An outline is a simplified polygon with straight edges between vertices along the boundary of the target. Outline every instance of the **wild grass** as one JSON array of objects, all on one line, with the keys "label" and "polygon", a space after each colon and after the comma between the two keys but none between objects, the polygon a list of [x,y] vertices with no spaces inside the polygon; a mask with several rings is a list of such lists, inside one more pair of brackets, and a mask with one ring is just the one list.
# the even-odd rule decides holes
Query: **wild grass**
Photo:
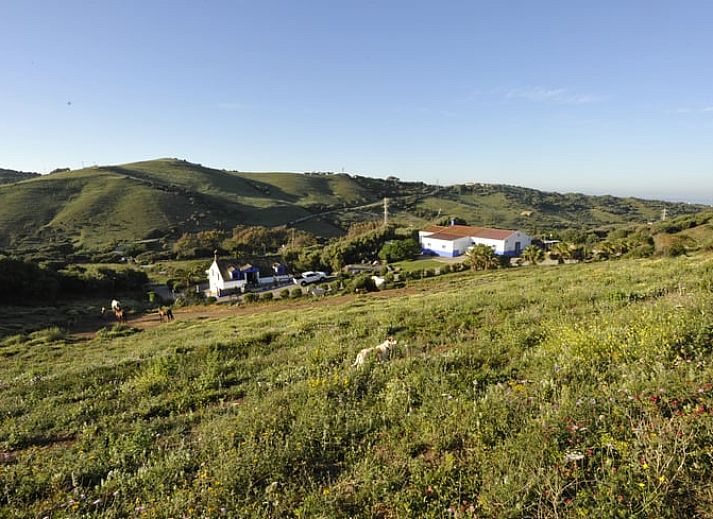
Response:
[{"label": "wild grass", "polygon": [[404,272],[416,272],[430,269],[434,271],[448,264],[448,263],[432,259],[420,259],[416,260],[406,260],[395,262],[391,265],[400,269]]},{"label": "wild grass", "polygon": [[[0,517],[61,516],[140,517],[661,517],[710,516],[713,512],[713,469],[710,439],[713,432],[713,314],[713,257],[703,255],[671,259],[637,260],[472,274],[468,272],[416,282],[405,296],[367,295],[347,303],[204,321],[177,321],[151,330],[120,337],[101,336],[87,343],[68,343],[53,330],[40,337],[16,336],[2,342],[0,353],[21,348],[23,355],[4,356],[0,368]],[[389,333],[400,341],[392,360],[356,369],[350,366],[360,348],[378,344]]]}]

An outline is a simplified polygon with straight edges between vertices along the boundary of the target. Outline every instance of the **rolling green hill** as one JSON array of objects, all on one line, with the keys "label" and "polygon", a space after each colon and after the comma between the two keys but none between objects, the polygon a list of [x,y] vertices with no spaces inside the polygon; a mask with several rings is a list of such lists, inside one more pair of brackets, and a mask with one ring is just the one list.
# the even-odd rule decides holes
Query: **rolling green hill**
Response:
[{"label": "rolling green hill", "polygon": [[659,220],[662,211],[665,207],[669,217],[692,214],[705,208],[705,206],[609,196],[592,196],[576,193],[563,194],[507,185],[476,184],[471,186],[459,185],[444,188],[435,196],[424,199],[415,206],[428,214],[436,214],[457,215],[471,222],[476,222],[480,225],[525,229],[532,233],[555,229],[572,228],[589,228],[628,223],[645,223]]},{"label": "rolling green hill", "polygon": [[483,184],[442,188],[419,183],[377,179],[343,174],[252,173],[218,170],[176,159],[160,159],[113,166],[92,167],[74,171],[62,171],[0,186],[0,247],[22,251],[40,248],[94,251],[111,249],[115,243],[158,237],[174,239],[182,233],[215,228],[229,229],[239,224],[273,226],[291,224],[324,237],[339,235],[353,222],[381,218],[379,202],[385,196],[391,198],[391,217],[396,223],[418,227],[439,217],[456,216],[475,224],[521,228],[532,233],[568,227],[588,227],[655,220],[664,206],[670,216],[695,213],[701,207],[684,204],[572,194],[547,193],[519,187]]},{"label": "rolling green hill", "polygon": [[[175,322],[141,332],[126,328],[107,329],[90,341],[77,342],[56,328],[0,340],[0,517],[377,517],[710,517],[713,513],[713,471],[711,443],[713,432],[713,256],[699,256],[511,269],[482,274],[458,273],[411,283],[403,290],[358,297],[329,297],[320,302],[276,302],[232,310],[228,317],[190,320],[177,309]],[[379,344],[390,333],[399,341],[388,361],[352,367],[357,351]]]},{"label": "rolling green hill", "polygon": [[39,173],[34,173],[3,169],[0,168],[0,184],[4,184],[13,183],[39,176]]}]

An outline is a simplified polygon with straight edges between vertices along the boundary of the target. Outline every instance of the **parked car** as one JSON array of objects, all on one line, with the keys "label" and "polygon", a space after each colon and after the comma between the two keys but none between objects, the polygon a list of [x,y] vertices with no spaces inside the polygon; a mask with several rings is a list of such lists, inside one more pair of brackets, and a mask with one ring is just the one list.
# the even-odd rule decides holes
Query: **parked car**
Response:
[{"label": "parked car", "polygon": [[305,286],[309,284],[321,281],[327,278],[327,273],[320,271],[308,271],[303,273],[299,276],[294,278],[293,282],[301,286]]}]

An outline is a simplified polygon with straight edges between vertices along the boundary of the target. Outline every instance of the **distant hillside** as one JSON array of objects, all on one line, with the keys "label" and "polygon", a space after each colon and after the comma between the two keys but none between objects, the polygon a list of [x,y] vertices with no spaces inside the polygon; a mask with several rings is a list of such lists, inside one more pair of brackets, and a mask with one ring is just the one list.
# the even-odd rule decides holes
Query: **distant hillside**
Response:
[{"label": "distant hillside", "polygon": [[0,184],[6,184],[13,183],[39,176],[38,173],[25,172],[6,169],[0,168]]},{"label": "distant hillside", "polygon": [[668,219],[649,226],[628,226],[619,229],[613,233],[625,238],[631,235],[644,234],[652,237],[656,252],[662,254],[670,254],[672,248],[678,247],[680,252],[687,251],[687,252],[699,250],[713,251],[713,209],[692,215],[682,216],[672,219]]},{"label": "distant hillside", "polygon": [[393,178],[386,180],[343,174],[249,173],[218,170],[176,159],[161,159],[113,166],[94,167],[42,176],[31,176],[24,182],[0,186],[0,248],[12,247],[19,252],[45,248],[78,251],[111,250],[117,242],[154,238],[174,239],[184,232],[216,228],[229,229],[239,224],[272,226],[292,225],[324,237],[342,234],[352,222],[382,218],[381,199],[390,197],[390,218],[397,223],[417,227],[440,218],[455,216],[474,224],[521,228],[532,233],[568,227],[588,228],[626,223],[641,223],[656,220],[664,206],[671,217],[696,213],[702,206],[624,198],[548,193],[519,187],[483,184],[442,188],[417,182],[401,182]]},{"label": "distant hillside", "polygon": [[470,223],[481,225],[523,229],[535,234],[549,230],[569,228],[592,228],[629,223],[645,223],[659,220],[664,207],[668,216],[673,217],[693,214],[706,208],[700,205],[608,196],[593,196],[576,193],[563,194],[507,185],[485,184],[451,186],[443,189],[435,196],[422,199],[412,210],[424,217],[434,217],[439,214],[459,216]]}]

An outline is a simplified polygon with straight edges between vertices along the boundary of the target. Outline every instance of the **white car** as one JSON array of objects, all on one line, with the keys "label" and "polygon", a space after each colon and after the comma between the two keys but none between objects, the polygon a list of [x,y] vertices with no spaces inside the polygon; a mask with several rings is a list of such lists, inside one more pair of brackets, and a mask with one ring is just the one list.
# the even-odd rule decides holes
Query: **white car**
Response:
[{"label": "white car", "polygon": [[308,271],[302,273],[299,277],[295,277],[293,280],[294,283],[301,286],[305,286],[312,283],[318,282],[328,277],[325,272],[317,271]]}]

